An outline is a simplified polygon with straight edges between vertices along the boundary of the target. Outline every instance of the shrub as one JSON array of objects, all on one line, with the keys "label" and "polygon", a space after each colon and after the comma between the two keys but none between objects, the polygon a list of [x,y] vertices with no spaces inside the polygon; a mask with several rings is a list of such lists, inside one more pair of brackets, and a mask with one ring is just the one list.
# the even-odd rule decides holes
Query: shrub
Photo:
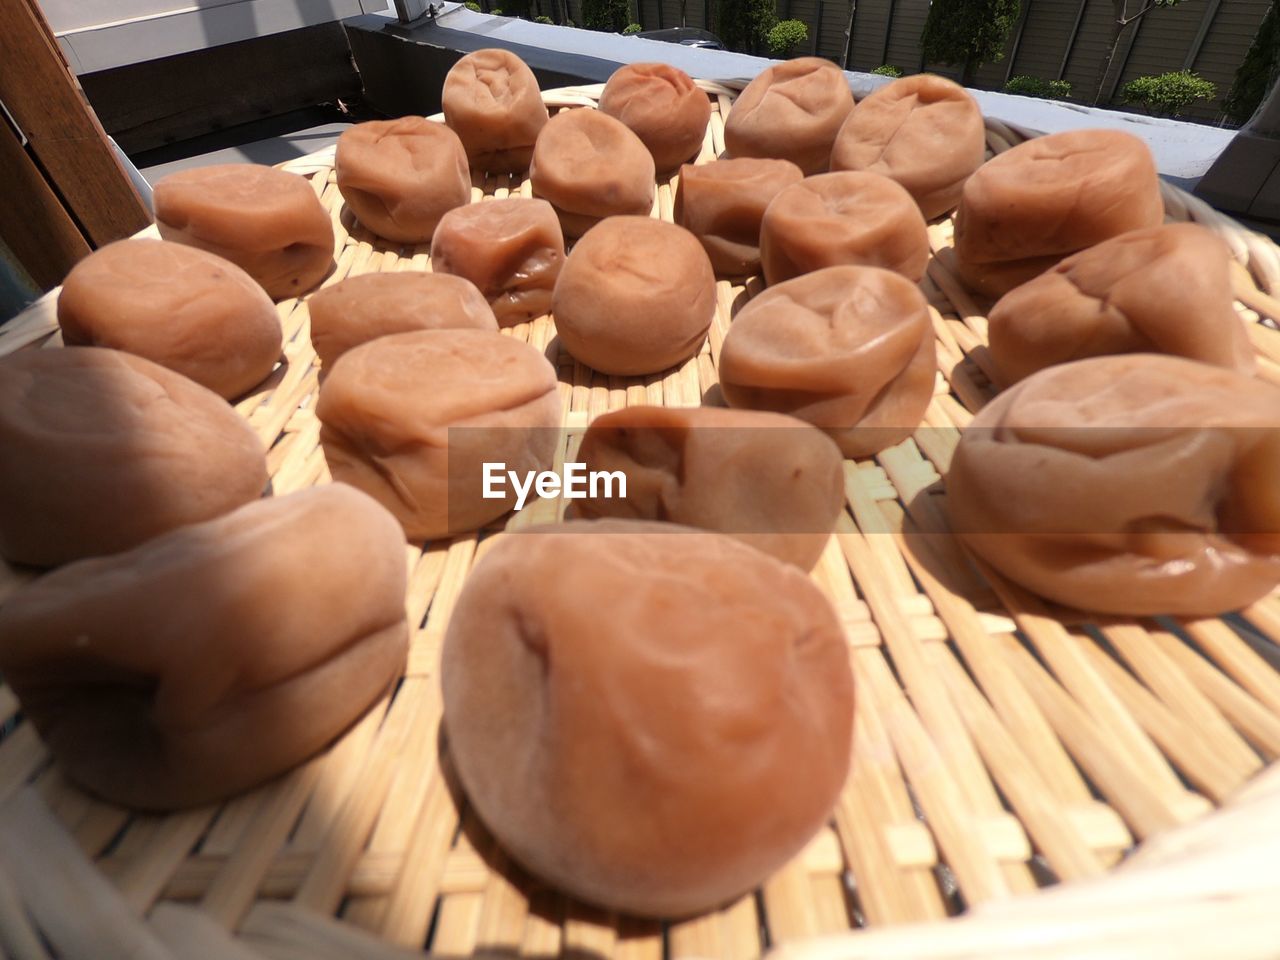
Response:
[{"label": "shrub", "polygon": [[554,25],[554,21],[548,16],[540,15],[534,18],[534,22],[549,25]]},{"label": "shrub", "polygon": [[871,74],[893,78],[901,78],[904,72],[899,68],[890,64],[884,64],[871,71]]},{"label": "shrub", "polygon": [[472,0],[467,0],[464,4],[465,8],[474,12],[482,12],[480,5]]},{"label": "shrub", "polygon": [[1072,86],[1070,82],[1063,80],[1048,80],[1031,76],[1022,75],[1011,78],[1004,86],[1004,92],[1054,100],[1067,100],[1071,93]]},{"label": "shrub", "polygon": [[1223,103],[1223,108],[1228,117],[1242,124],[1248,121],[1260,105],[1280,72],[1280,5],[1273,1],[1244,60],[1238,69],[1231,88]]},{"label": "shrub", "polygon": [[1003,48],[1017,18],[1020,7],[1019,0],[932,0],[920,42],[927,62],[963,66],[961,82],[970,87],[977,68],[985,63],[997,62],[1003,57]]},{"label": "shrub", "polygon": [[632,35],[641,32],[643,28],[640,24],[634,22],[627,25],[621,32],[625,35]]},{"label": "shrub", "polygon": [[801,21],[793,19],[787,19],[779,22],[770,29],[767,35],[767,41],[771,55],[776,58],[783,58],[789,56],[795,47],[808,39],[807,26]]},{"label": "shrub", "polygon": [[585,26],[589,29],[613,33],[620,33],[632,22],[630,14],[630,0],[582,0],[582,14]]},{"label": "shrub", "polygon": [[1125,84],[1120,97],[1123,102],[1141,105],[1149,111],[1159,114],[1175,116],[1183,109],[1197,100],[1212,99],[1216,94],[1216,85],[1188,70],[1183,70],[1152,76],[1139,77]]},{"label": "shrub", "polygon": [[774,0],[721,0],[717,3],[718,23],[717,32],[728,49],[758,54],[767,42],[770,31],[777,22]]}]

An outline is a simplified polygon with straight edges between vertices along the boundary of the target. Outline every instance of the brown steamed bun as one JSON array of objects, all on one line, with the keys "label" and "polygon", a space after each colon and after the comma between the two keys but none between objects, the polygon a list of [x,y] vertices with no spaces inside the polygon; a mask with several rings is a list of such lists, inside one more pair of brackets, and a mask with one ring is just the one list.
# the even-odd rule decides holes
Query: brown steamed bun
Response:
[{"label": "brown steamed bun", "polygon": [[332,223],[310,183],[303,177],[267,166],[251,164],[226,164],[179,171],[161,178],[152,191],[156,221],[162,239],[183,243],[211,252],[241,266],[275,301],[303,295],[321,282],[333,268],[334,233]]},{"label": "brown steamed bun", "polygon": [[484,462],[501,463],[520,474],[551,469],[561,414],[555,371],[539,350],[506,335],[475,330],[437,330],[385,336],[354,348],[341,356],[320,388],[316,412],[321,424],[320,440],[334,480],[352,485],[374,497],[396,516],[410,541],[430,540],[473,531],[505,514],[517,503],[509,483],[502,498],[484,498]]},{"label": "brown steamed bun", "polygon": [[988,161],[966,181],[955,222],[955,251],[959,278],[972,289],[994,299],[1050,268],[1060,259],[1128,231],[1158,226],[1162,222],[1163,208],[1155,165],[1148,146],[1134,135],[1114,130],[1077,130],[1030,139]]},{"label": "brown steamed bun", "polygon": [[473,329],[497,332],[498,324],[487,301],[469,280],[442,273],[408,272],[366,274],[350,277],[319,291],[308,300],[312,344],[325,369],[330,368],[343,353],[358,345],[385,335],[424,330],[451,329]]},{"label": "brown steamed bun", "polygon": [[402,674],[407,648],[405,553],[397,524],[377,503],[349,488],[333,485],[251,503],[221,518],[167,533],[127,553],[68,565],[16,593],[0,611],[0,669],[66,778],[109,802],[143,810],[167,810],[213,803],[262,783],[315,755],[366,713]]},{"label": "brown steamed bun", "polygon": [[751,889],[797,853],[825,822],[846,778],[850,755],[853,695],[847,642],[829,603],[804,573],[727,537],[666,524],[602,521],[567,523],[503,536],[474,568],[452,613],[441,659],[445,734],[461,784],[480,818],[514,859],[540,878],[576,896],[624,913],[675,917],[711,909]]},{"label": "brown steamed bun", "polygon": [[918,74],[893,81],[860,101],[845,120],[833,147],[830,169],[862,171],[882,174],[902,185],[912,195],[925,219],[931,220],[952,210],[959,201],[966,179],[984,163],[985,137],[982,113],[973,97],[962,86],[936,75]]},{"label": "brown steamed bun", "polygon": [[471,182],[466,152],[456,133],[444,124],[411,116],[387,121],[367,121],[348,128],[338,139],[335,157],[335,170],[338,189],[360,223],[380,238],[397,243],[420,244],[429,242],[443,214],[471,201]]},{"label": "brown steamed bun", "polygon": [[711,408],[670,408],[633,405],[595,418],[585,433],[576,459],[590,471],[621,472],[626,478],[626,498],[608,497],[602,487],[596,496],[570,502],[570,516],[588,519],[615,518],[666,521],[729,535],[806,571],[817,563],[844,506],[843,458],[837,446],[818,429],[794,418],[763,412]]},{"label": "brown steamed bun", "polygon": [[635,133],[652,155],[657,171],[667,172],[696,156],[701,150],[711,111],[709,96],[697,86],[687,73],[665,63],[633,63],[617,69],[609,78],[599,100],[600,111],[621,121]]},{"label": "brown steamed bun", "polygon": [[918,287],[898,274],[874,267],[841,266],[817,271],[768,289],[748,302],[735,318],[722,345],[719,370],[722,393],[731,407],[785,413],[823,429],[837,444],[846,457],[866,457],[907,439],[919,426],[932,396],[938,366],[928,305]]},{"label": "brown steamed bun", "polygon": [[695,237],[683,228],[648,217],[612,217],[593,228],[573,247],[556,286],[552,306],[558,336],[565,349],[578,361],[600,372],[618,375],[645,375],[659,372],[695,356],[704,341],[716,308],[715,279],[708,258]]},{"label": "brown steamed bun", "polygon": [[212,519],[261,496],[268,479],[264,446],[247,422],[215,393],[155,363],[126,353],[95,347],[19,351],[0,361],[0,555],[14,562],[44,566],[125,550],[176,527]]},{"label": "brown steamed bun", "polygon": [[768,205],[761,223],[760,250],[764,276],[770,286],[818,269],[841,265],[878,266],[898,273],[917,283],[924,276],[930,252],[927,229],[920,211],[906,190],[891,179],[874,173],[840,172],[809,177],[781,191]]},{"label": "brown steamed bun", "polygon": [[699,165],[687,164],[681,168],[674,204],[674,220],[691,231],[701,242],[718,276],[740,277],[757,273],[760,269],[760,229],[765,210],[772,199],[785,189],[803,179],[801,170],[789,160],[742,158],[719,160]]},{"label": "brown steamed bun", "polygon": [[1221,239],[1204,227],[1184,222],[1131,232],[1084,250],[1002,297],[989,313],[989,350],[1006,385],[1018,381],[1047,366],[1095,356],[1129,353],[1167,353],[1252,374],[1256,368],[1255,353],[1233,304],[1229,249]]},{"label": "brown steamed bun", "polygon": [[458,135],[464,146],[472,168],[491,173],[521,173],[528,169],[535,142],[548,119],[548,113],[532,70],[517,56],[505,49],[491,48],[473,52],[461,58],[446,75],[442,92],[442,108],[446,122]]},{"label": "brown steamed bun", "polygon": [[1041,596],[1072,607],[1109,614],[1209,616],[1246,606],[1272,591],[1280,577],[1280,388],[1234,371],[1167,355],[1131,354],[1082,360],[1038,371],[985,406],[962,435],[946,479],[951,526],[969,548],[1004,576]]},{"label": "brown steamed bun", "polygon": [[544,200],[515,197],[470,204],[452,211],[443,218],[432,239],[431,266],[436,273],[455,274],[472,282],[489,302],[499,325],[507,328],[549,313],[553,290],[565,258],[564,235],[553,207]]},{"label": "brown steamed bun", "polygon": [[621,122],[597,110],[586,108],[564,109],[550,120],[538,139],[530,166],[530,179],[533,192],[551,203],[559,216],[566,237],[577,238],[604,218],[622,215],[646,216],[651,212],[655,189],[655,169],[652,156],[637,136]]},{"label": "brown steamed bun", "polygon": [[194,247],[152,239],[126,239],[104,246],[78,263],[68,275],[56,302],[58,319],[66,345],[109,347],[141,356],[187,377],[227,399],[238,397],[268,377],[281,354],[282,327],[274,305],[258,283],[233,263]]},{"label": "brown steamed bun", "polygon": [[759,74],[738,96],[725,123],[724,137],[728,156],[786,159],[796,163],[807,176],[828,170],[834,141],[854,104],[854,98],[843,72],[830,61],[815,57],[800,57],[771,66]]}]

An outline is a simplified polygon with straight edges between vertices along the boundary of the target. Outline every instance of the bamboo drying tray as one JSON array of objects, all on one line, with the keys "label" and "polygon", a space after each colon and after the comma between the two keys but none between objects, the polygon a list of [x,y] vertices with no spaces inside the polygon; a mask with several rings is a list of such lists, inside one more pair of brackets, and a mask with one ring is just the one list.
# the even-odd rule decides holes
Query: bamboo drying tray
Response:
[{"label": "bamboo drying tray", "polygon": [[[544,889],[513,868],[448,786],[448,759],[436,750],[441,708],[435,668],[450,609],[485,542],[472,536],[408,551],[413,636],[406,679],[398,691],[325,754],[272,784],[220,806],[165,817],[133,815],[80,794],[59,776],[7,688],[0,697],[0,952],[21,957],[405,958],[425,947],[444,957],[486,954],[658,960],[665,957],[750,958],[772,948],[824,957],[988,957],[1057,942],[1051,955],[1112,950],[1116,956],[1269,955],[1278,946],[1280,767],[1264,772],[1280,751],[1280,595],[1223,619],[1064,622],[1023,590],[972,568],[946,534],[940,482],[959,433],[992,392],[986,373],[984,306],[963,292],[952,271],[950,221],[929,227],[935,255],[923,287],[932,305],[940,376],[922,431],[872,460],[846,463],[847,513],[814,574],[845,624],[858,692],[853,770],[830,826],[760,890],[715,913],[671,925],[610,916]],[[719,350],[735,309],[760,287],[755,280],[743,287],[721,282],[710,339],[697,357],[664,376],[630,379],[595,374],[556,349],[547,317],[509,331],[548,353],[559,371],[569,458],[586,424],[599,413],[632,404],[696,405],[716,387]],[[328,480],[312,406],[318,380],[305,300],[281,302],[286,362],[238,408],[269,445],[274,490],[281,494]],[[1227,238],[1237,259],[1238,310],[1260,354],[1262,376],[1280,383],[1280,303],[1280,250],[1170,186],[1163,186],[1168,217],[1203,222]],[[427,247],[388,247],[352,221],[334,184],[332,149],[283,165],[309,179],[337,227],[335,282],[352,274],[428,269]],[[0,352],[58,346],[54,293],[0,330]],[[736,91],[704,82],[715,105],[701,161],[723,150],[723,122]],[[472,200],[531,194],[527,178],[477,178]],[[547,92],[551,108],[594,108],[601,86]],[[1001,152],[1032,134],[988,120],[988,148]],[[521,526],[555,519],[560,504],[542,501],[515,516]],[[671,220],[673,186],[663,181],[652,213]],[[831,941],[809,939],[865,926],[877,929]],[[1153,840],[1131,862],[1110,871],[1138,842]],[[22,578],[3,570],[0,601]],[[1064,884],[1027,900],[1007,902],[1057,882]],[[967,911],[955,924],[928,923]]]}]

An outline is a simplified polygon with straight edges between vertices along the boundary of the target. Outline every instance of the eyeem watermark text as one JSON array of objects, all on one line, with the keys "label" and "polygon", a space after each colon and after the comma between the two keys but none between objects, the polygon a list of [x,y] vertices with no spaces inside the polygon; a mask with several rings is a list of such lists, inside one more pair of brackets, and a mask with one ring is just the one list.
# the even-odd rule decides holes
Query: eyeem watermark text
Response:
[{"label": "eyeem watermark text", "polygon": [[564,463],[563,476],[553,471],[527,471],[522,476],[515,471],[507,470],[505,462],[486,462],[483,466],[483,499],[505,499],[508,495],[506,488],[508,483],[516,495],[515,511],[519,511],[524,507],[531,492],[542,498],[561,496],[565,499],[626,498],[626,474],[621,471],[588,471],[585,463],[569,462]]}]

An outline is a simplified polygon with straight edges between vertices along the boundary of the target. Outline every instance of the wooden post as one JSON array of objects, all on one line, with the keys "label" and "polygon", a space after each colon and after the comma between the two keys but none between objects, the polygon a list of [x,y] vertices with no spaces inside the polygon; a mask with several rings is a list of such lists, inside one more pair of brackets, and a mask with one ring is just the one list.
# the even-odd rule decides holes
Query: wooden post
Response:
[{"label": "wooden post", "polygon": [[1020,15],[1017,23],[1012,45],[1007,58],[1008,62],[1004,80],[1006,85],[1013,74],[1018,51],[1033,0],[1022,0]]},{"label": "wooden post", "polygon": [[1080,0],[1071,32],[1059,66],[1056,79],[1061,80],[1068,65],[1076,40],[1078,36],[1088,0]]},{"label": "wooden post", "polygon": [[6,0],[0,3],[0,34],[4,39],[4,56],[0,58],[0,99],[17,130],[0,118],[0,175],[14,198],[0,205],[0,234],[34,279],[46,287],[56,284],[75,262],[93,248],[131,235],[151,223],[148,212],[110,146],[34,0]]}]

